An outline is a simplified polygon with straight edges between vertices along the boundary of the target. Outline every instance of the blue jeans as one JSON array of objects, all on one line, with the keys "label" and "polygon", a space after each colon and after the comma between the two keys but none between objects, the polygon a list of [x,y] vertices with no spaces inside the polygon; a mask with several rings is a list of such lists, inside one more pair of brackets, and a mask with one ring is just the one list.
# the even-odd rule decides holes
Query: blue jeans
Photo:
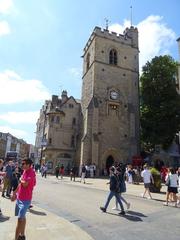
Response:
[{"label": "blue jeans", "polygon": [[121,211],[124,211],[124,208],[122,203],[121,200],[119,193],[112,191],[110,191],[110,192],[107,199],[106,203],[104,207],[105,207],[106,210],[108,206],[110,201],[112,198],[112,197],[116,196],[115,197],[119,204],[121,208]]}]

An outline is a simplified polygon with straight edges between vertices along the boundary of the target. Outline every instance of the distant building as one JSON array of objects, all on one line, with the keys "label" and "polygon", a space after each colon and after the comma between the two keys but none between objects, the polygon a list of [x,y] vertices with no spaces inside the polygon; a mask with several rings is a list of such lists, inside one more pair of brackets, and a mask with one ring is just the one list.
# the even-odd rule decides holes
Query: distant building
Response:
[{"label": "distant building", "polygon": [[13,159],[13,155],[15,159],[16,158],[21,159],[29,157],[30,148],[30,144],[27,144],[23,139],[19,139],[9,133],[4,133],[0,132],[0,158],[5,159],[8,157]]},{"label": "distant building", "polygon": [[6,153],[7,139],[7,134],[0,132],[0,158],[2,159],[3,158],[4,160]]},{"label": "distant building", "polygon": [[137,28],[131,27],[125,30],[123,35],[119,35],[113,32],[111,33],[106,29],[102,30],[98,27],[95,28],[88,41],[84,49],[83,56],[82,97],[81,102],[72,97],[68,97],[66,91],[62,92],[61,98],[53,95],[51,100],[46,101],[40,112],[39,118],[37,122],[36,140],[37,156],[39,160],[49,162],[53,169],[58,163],[63,164],[67,167],[75,164],[78,166],[83,163],[88,164],[96,164],[98,175],[105,168],[109,168],[115,161],[121,161],[125,163],[135,155],[139,154],[139,59],[138,32]]}]

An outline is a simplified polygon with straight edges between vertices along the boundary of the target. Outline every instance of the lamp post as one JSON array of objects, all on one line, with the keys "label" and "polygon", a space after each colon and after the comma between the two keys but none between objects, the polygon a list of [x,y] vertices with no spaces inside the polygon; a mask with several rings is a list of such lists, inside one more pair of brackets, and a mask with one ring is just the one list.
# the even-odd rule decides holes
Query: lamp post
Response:
[{"label": "lamp post", "polygon": [[43,149],[43,147],[47,145],[47,141],[44,137],[46,124],[46,119],[47,105],[46,105],[45,109],[43,111],[44,118],[42,119],[44,119],[43,124],[43,129],[41,142],[41,146],[40,159],[40,166],[42,163]]}]

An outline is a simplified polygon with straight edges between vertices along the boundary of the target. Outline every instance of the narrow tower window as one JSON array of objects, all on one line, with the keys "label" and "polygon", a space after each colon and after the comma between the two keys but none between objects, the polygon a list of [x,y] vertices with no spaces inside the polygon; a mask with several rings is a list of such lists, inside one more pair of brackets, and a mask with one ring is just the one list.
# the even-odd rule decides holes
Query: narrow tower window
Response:
[{"label": "narrow tower window", "polygon": [[86,70],[88,70],[90,66],[90,54],[88,52],[86,59]]},{"label": "narrow tower window", "polygon": [[110,50],[109,57],[109,64],[117,65],[117,51],[115,49],[111,49],[113,50]]},{"label": "narrow tower window", "polygon": [[71,147],[75,147],[75,138],[72,134],[71,141]]}]

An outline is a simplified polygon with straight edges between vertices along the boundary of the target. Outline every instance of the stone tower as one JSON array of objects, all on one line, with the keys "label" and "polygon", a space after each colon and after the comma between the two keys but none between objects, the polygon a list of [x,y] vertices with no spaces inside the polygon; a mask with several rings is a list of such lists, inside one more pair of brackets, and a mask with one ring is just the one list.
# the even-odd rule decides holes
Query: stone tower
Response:
[{"label": "stone tower", "polygon": [[134,155],[138,154],[139,150],[139,60],[138,37],[138,30],[132,26],[124,31],[123,35],[118,35],[117,33],[106,30],[102,30],[98,27],[95,28],[88,41],[84,49],[83,58],[83,69],[82,102],[83,124],[83,135],[81,141],[81,163],[95,163],[99,171],[110,166],[113,162],[120,161],[126,162]]}]

